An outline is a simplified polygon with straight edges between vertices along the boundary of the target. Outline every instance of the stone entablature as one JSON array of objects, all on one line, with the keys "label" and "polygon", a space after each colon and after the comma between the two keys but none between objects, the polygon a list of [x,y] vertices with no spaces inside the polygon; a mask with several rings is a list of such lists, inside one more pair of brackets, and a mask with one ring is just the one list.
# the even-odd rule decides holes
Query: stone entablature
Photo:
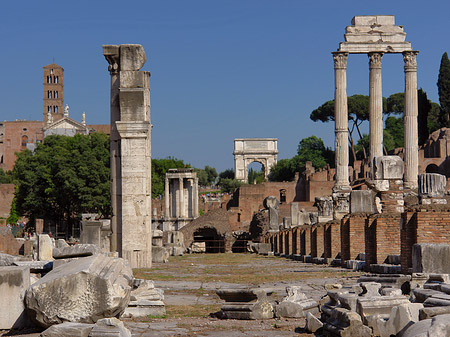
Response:
[{"label": "stone entablature", "polygon": [[395,16],[391,15],[368,15],[364,16],[355,16],[352,20],[352,25],[346,27],[345,42],[340,43],[339,51],[351,53],[367,53],[371,52],[392,53],[401,53],[405,51],[412,51],[411,43],[405,41],[406,35],[402,26],[395,26]]},{"label": "stone entablature", "polygon": [[268,177],[271,167],[277,163],[277,154],[278,156],[277,142],[277,138],[241,138],[237,139],[234,139],[234,150],[233,154],[235,159],[235,179],[242,181],[248,181],[248,167],[253,162],[258,162],[262,164],[265,172],[265,178]]}]

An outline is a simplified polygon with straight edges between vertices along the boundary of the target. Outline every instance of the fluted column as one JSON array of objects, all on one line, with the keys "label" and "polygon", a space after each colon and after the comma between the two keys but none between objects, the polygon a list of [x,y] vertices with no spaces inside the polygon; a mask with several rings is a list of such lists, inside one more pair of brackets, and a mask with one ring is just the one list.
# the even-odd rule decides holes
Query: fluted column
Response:
[{"label": "fluted column", "polygon": [[170,193],[169,180],[166,176],[165,181],[165,197],[164,195],[165,201],[165,218],[167,219],[171,217],[170,210]]},{"label": "fluted column", "polygon": [[179,200],[178,207],[179,209],[177,213],[178,213],[178,217],[184,217],[184,193],[183,178],[179,178]]},{"label": "fluted column", "polygon": [[405,157],[404,155],[405,167],[404,182],[406,187],[410,189],[417,189],[418,185],[417,181],[418,177],[418,112],[417,79],[417,66],[416,57],[419,51],[406,51],[408,52],[403,52],[405,77],[405,100],[404,123]]},{"label": "fluted column", "polygon": [[376,157],[383,156],[383,107],[382,84],[382,73],[381,64],[383,53],[369,53],[369,67],[370,71],[369,80],[369,113],[370,131],[369,135],[370,143],[370,162],[373,166],[373,159]]},{"label": "fluted column", "polygon": [[346,86],[347,86],[346,72],[348,53],[342,52],[333,52],[335,76],[335,152],[336,174],[335,184],[333,190],[335,191],[350,190],[348,174],[348,121],[347,98]]},{"label": "fluted column", "polygon": [[198,200],[199,202],[198,191],[198,178],[195,178],[194,181],[193,192],[194,210],[193,217],[195,218],[199,216],[199,207]]}]

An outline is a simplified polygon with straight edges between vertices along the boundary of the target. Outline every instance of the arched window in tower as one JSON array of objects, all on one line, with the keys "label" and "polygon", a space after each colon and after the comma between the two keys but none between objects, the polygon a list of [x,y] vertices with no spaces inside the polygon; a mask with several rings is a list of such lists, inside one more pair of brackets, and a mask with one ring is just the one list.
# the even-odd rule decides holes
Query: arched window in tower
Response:
[{"label": "arched window in tower", "polygon": [[48,91],[48,99],[51,99],[52,97],[52,91]]},{"label": "arched window in tower", "polygon": [[22,137],[22,141],[21,145],[23,149],[25,149],[28,142],[28,137],[27,135],[23,135]]},{"label": "arched window in tower", "polygon": [[55,91],[54,94],[54,98],[57,99],[58,97],[58,91]]},{"label": "arched window in tower", "polygon": [[54,83],[57,83],[55,84],[59,83],[59,76],[56,76],[55,79]]},{"label": "arched window in tower", "polygon": [[58,111],[58,106],[55,106],[54,109],[54,113],[57,113]]},{"label": "arched window in tower", "polygon": [[52,83],[52,79],[51,76],[47,76],[47,83]]},{"label": "arched window in tower", "polygon": [[48,112],[52,113],[50,112],[52,112],[52,107],[50,106],[48,106]]}]

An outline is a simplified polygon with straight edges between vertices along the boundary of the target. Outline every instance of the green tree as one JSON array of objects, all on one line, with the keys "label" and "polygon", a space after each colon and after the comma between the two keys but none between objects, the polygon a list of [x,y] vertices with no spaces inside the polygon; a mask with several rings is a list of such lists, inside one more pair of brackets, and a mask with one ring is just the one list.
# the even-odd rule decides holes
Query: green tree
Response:
[{"label": "green tree", "polygon": [[428,128],[428,134],[430,134],[435,131],[441,128],[442,126],[440,123],[440,107],[439,103],[431,102],[431,108],[428,114],[427,124]]},{"label": "green tree", "polygon": [[220,185],[221,180],[224,179],[234,179],[235,175],[235,174],[233,169],[227,169],[219,173],[218,185],[219,184]]},{"label": "green tree", "polygon": [[[347,98],[349,126],[349,142],[354,161],[355,159],[356,161],[355,142],[353,134],[356,129],[360,140],[363,136],[360,127],[363,122],[369,120],[369,96],[361,95],[354,95]],[[326,102],[315,110],[314,109],[310,115],[310,119],[314,121],[321,121],[323,122],[334,121],[334,99]],[[383,98],[383,112],[387,111],[387,102],[385,98]],[[364,155],[366,157],[365,152]]]},{"label": "green tree", "polygon": [[235,179],[226,178],[222,178],[221,181],[220,186],[222,194],[223,193],[232,193],[234,192],[236,188],[237,188],[244,184],[243,183]]},{"label": "green tree", "polygon": [[395,148],[402,147],[404,146],[404,123],[403,118],[397,118],[389,115],[385,122],[385,129],[384,136],[387,132],[392,138],[390,144],[387,140],[389,136],[383,138],[383,143],[387,151],[389,151]]},{"label": "green tree", "polygon": [[0,169],[0,184],[9,184],[13,182],[13,178],[12,171],[4,171],[1,167]]},{"label": "green tree", "polygon": [[297,155],[296,155],[290,159],[283,159],[277,162],[271,169],[269,176],[269,181],[291,181],[295,176],[295,172],[303,172],[307,161],[311,161],[314,168],[318,169],[323,167],[328,164],[333,167],[334,161],[334,151],[324,145],[322,139],[315,136],[311,136],[301,140],[298,146]]},{"label": "green tree", "polygon": [[265,176],[264,167],[262,167],[261,170],[257,171],[258,170],[254,170],[251,167],[248,173],[248,182],[249,184],[253,184],[256,180],[257,185],[265,181]]},{"label": "green tree", "polygon": [[110,192],[109,145],[109,138],[104,134],[97,133],[89,135],[77,135],[73,137],[61,136],[49,136],[45,138],[44,143],[38,145],[34,154],[27,150],[18,153],[13,173],[16,188],[14,205],[18,214],[27,216],[32,219],[39,218],[52,219],[60,223],[64,220],[69,226],[67,233],[70,233],[70,228],[81,213],[98,213],[108,217],[111,213]]},{"label": "green tree", "polygon": [[442,56],[440,66],[437,84],[438,88],[439,99],[441,111],[440,112],[441,125],[448,127],[450,127],[450,60],[446,51]]},{"label": "green tree", "polygon": [[206,165],[204,169],[207,175],[207,179],[208,185],[214,184],[218,176],[218,174],[215,168],[211,167],[207,165]]},{"label": "green tree", "polygon": [[164,159],[152,159],[152,198],[158,198],[159,196],[163,196],[165,187],[165,175],[168,170],[174,168],[186,168],[191,166],[183,162],[183,160],[180,160],[173,157],[168,157]]},{"label": "green tree", "polygon": [[274,164],[270,170],[269,177],[269,181],[291,181],[294,179],[295,175],[295,169],[292,168],[291,163],[291,159],[280,159],[275,165]]}]

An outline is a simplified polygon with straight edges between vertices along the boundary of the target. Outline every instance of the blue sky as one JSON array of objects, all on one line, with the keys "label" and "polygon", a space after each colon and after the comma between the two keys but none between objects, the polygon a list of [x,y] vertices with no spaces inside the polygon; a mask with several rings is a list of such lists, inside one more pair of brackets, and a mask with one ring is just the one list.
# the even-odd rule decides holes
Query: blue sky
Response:
[{"label": "blue sky", "polygon": [[[64,100],[70,107],[70,117],[80,121],[83,110],[89,124],[109,123],[109,75],[106,61],[102,54],[101,44],[140,43],[145,47],[148,61],[143,69],[151,72],[152,155],[157,158],[174,156],[197,167],[214,166],[220,171],[233,167],[233,138],[278,137],[279,159],[294,156],[300,139],[313,135],[321,137],[327,146],[333,146],[334,134],[333,124],[314,123],[309,118],[310,112],[325,101],[333,98],[334,82],[332,53],[344,38],[345,28],[355,15],[396,15],[396,25],[402,25],[413,48],[420,51],[418,58],[418,83],[433,101],[438,102],[436,83],[441,56],[445,51],[450,52],[449,1],[263,1],[211,1],[46,1],[5,1],[0,2],[1,79],[0,84],[0,120],[30,119],[41,120],[43,108],[42,67],[55,61],[64,68]],[[348,63],[348,94],[368,94],[368,60],[366,55],[350,55]],[[403,60],[401,55],[386,55],[383,59],[383,96],[404,90]]]}]

